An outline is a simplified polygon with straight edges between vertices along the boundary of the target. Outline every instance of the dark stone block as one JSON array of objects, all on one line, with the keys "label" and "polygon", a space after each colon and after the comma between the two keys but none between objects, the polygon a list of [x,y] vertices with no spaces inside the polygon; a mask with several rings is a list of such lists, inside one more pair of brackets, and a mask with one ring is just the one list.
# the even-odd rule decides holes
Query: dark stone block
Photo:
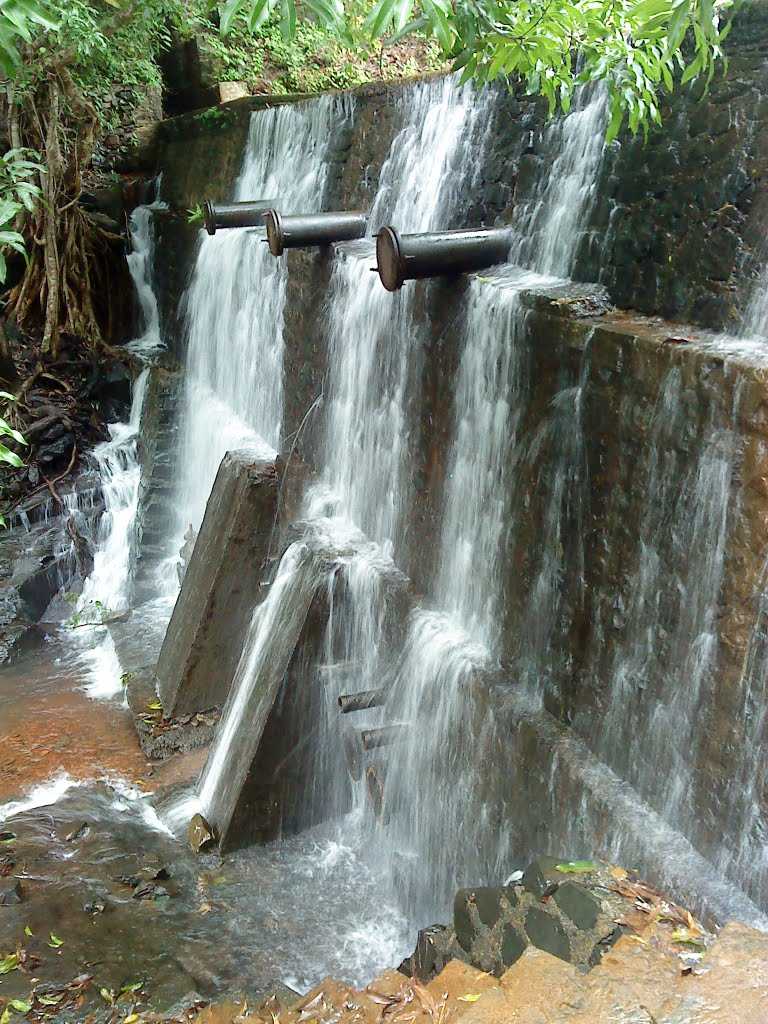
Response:
[{"label": "dark stone block", "polygon": [[537,907],[531,907],[526,915],[525,928],[528,937],[534,946],[570,963],[571,957],[570,944],[566,932],[558,919]]},{"label": "dark stone block", "polygon": [[497,922],[501,914],[501,900],[504,890],[500,888],[484,887],[475,890],[475,901],[481,922],[490,928]]},{"label": "dark stone block", "polygon": [[547,857],[539,857],[528,866],[523,875],[522,883],[525,889],[536,896],[541,896],[548,892],[552,891],[552,887],[557,885],[562,877],[556,870],[557,864],[562,863],[562,859]]},{"label": "dark stone block", "polygon": [[601,909],[600,904],[594,895],[582,886],[571,881],[560,885],[553,897],[558,906],[579,929],[586,930],[593,928],[597,921]]},{"label": "dark stone block", "polygon": [[10,906],[18,904],[23,901],[24,895],[22,884],[18,879],[11,879],[11,880],[0,882],[0,906]]},{"label": "dark stone block", "polygon": [[457,940],[462,948],[469,952],[475,937],[475,930],[469,908],[470,903],[473,902],[474,890],[468,889],[462,889],[457,892],[454,902],[454,928]]},{"label": "dark stone block", "polygon": [[510,924],[506,924],[503,931],[500,949],[501,960],[504,969],[510,966],[520,958],[527,947],[528,944],[517,928]]},{"label": "dark stone block", "polygon": [[426,983],[440,973],[451,958],[450,946],[453,936],[449,929],[442,925],[437,924],[419,931],[414,952],[399,968],[401,972],[422,982]]}]

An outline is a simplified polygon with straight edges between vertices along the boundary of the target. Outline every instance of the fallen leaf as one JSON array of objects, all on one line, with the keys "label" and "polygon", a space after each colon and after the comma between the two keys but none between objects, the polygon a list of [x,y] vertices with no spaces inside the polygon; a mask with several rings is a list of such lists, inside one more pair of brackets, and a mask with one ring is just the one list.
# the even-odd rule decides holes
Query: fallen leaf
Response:
[{"label": "fallen leaf", "polygon": [[104,1001],[112,1005],[114,1004],[115,1000],[115,994],[113,990],[105,988],[100,988],[100,994]]},{"label": "fallen leaf", "polygon": [[28,937],[33,937],[33,933],[29,925],[26,925],[24,929],[24,934]]},{"label": "fallen leaf", "polygon": [[473,1003],[477,1001],[480,997],[480,993],[476,994],[466,994],[458,997],[459,1000],[464,1002]]},{"label": "fallen leaf", "polygon": [[4,975],[9,973],[14,970],[18,969],[20,961],[19,953],[13,953],[0,960],[0,975]]},{"label": "fallen leaf", "polygon": [[617,880],[623,880],[628,877],[628,873],[626,869],[619,867],[614,867],[609,871],[612,877]]},{"label": "fallen leaf", "polygon": [[58,948],[64,945],[64,941],[52,932],[50,934],[50,940],[48,944],[50,948]]},{"label": "fallen leaf", "polygon": [[136,1024],[139,1020],[139,1016],[137,1013],[133,1012],[123,1019],[123,1024]]},{"label": "fallen leaf", "polygon": [[56,1006],[63,998],[64,993],[60,993],[57,995],[44,995],[36,996],[36,1001],[45,1006]]},{"label": "fallen leaf", "polygon": [[697,933],[688,928],[679,928],[672,931],[671,939],[674,943],[703,949],[706,945],[700,934]]},{"label": "fallen leaf", "polygon": [[32,1003],[21,999],[13,999],[9,1001],[9,1006],[18,1013],[25,1014],[29,1012],[32,1008]]},{"label": "fallen leaf", "polygon": [[581,860],[568,862],[556,865],[556,870],[563,873],[583,873],[592,872],[598,870],[599,866],[596,862],[592,861]]}]

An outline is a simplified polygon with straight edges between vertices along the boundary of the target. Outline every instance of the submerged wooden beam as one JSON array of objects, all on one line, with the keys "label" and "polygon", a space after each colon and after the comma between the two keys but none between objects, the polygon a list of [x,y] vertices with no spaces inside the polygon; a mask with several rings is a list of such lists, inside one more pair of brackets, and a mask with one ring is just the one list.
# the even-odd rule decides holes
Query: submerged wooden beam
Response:
[{"label": "submerged wooden beam", "polygon": [[382,689],[373,689],[352,694],[340,695],[338,698],[338,704],[343,714],[380,706],[384,704],[386,699],[386,691]]},{"label": "submerged wooden beam", "polygon": [[475,229],[404,235],[400,235],[394,227],[388,226],[381,229],[377,236],[377,268],[382,283],[387,290],[396,291],[408,280],[459,274],[477,270],[507,261],[513,235],[509,229]]},{"label": "submerged wooden beam", "polygon": [[347,767],[349,774],[353,781],[359,782],[362,777],[363,769],[363,749],[359,734],[351,730],[343,732],[342,741]]},{"label": "submerged wooden beam", "polygon": [[360,735],[362,743],[363,750],[368,751],[397,742],[403,736],[406,726],[399,724],[395,724],[362,731]]},{"label": "submerged wooden beam", "polygon": [[369,766],[366,771],[366,792],[373,809],[375,817],[380,821],[382,820],[384,811],[384,777],[382,771],[375,766]]},{"label": "submerged wooden beam", "polygon": [[340,241],[346,241],[364,237],[367,229],[368,214],[360,211],[346,212],[334,212],[306,215],[284,215],[272,208],[265,214],[265,220],[270,251],[276,257],[282,255],[285,249],[318,246]]},{"label": "submerged wooden beam", "polygon": [[225,204],[221,203],[215,204],[208,200],[204,204],[204,225],[209,235],[214,235],[219,228],[238,228],[260,226],[264,226],[264,214],[274,206],[275,199],[231,203]]}]

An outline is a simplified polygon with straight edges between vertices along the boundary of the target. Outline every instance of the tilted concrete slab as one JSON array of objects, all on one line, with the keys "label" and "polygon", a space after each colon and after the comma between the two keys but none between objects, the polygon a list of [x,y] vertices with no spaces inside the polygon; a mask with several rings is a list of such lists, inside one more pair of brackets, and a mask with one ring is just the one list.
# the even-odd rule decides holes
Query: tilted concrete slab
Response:
[{"label": "tilted concrete slab", "polygon": [[258,603],[278,511],[280,475],[278,464],[263,461],[247,451],[230,451],[222,460],[186,574],[164,639],[156,669],[157,690],[166,716],[189,714],[222,704],[228,696],[254,606]]}]

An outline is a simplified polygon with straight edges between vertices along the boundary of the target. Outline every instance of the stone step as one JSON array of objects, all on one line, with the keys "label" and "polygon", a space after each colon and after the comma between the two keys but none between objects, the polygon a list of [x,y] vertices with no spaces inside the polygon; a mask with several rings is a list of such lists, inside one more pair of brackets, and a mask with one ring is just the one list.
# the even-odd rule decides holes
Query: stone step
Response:
[{"label": "stone step", "polygon": [[659,1010],[674,992],[680,977],[680,962],[666,950],[659,948],[641,936],[623,936],[585,978],[582,990],[571,1008],[559,1018],[568,1024],[591,1024],[631,1022],[635,1024],[655,1024]]},{"label": "stone step", "polygon": [[768,1020],[768,934],[733,921],[723,928],[705,956],[699,969],[681,978],[676,991],[661,1007],[657,1016],[658,1024],[765,1024]]}]

